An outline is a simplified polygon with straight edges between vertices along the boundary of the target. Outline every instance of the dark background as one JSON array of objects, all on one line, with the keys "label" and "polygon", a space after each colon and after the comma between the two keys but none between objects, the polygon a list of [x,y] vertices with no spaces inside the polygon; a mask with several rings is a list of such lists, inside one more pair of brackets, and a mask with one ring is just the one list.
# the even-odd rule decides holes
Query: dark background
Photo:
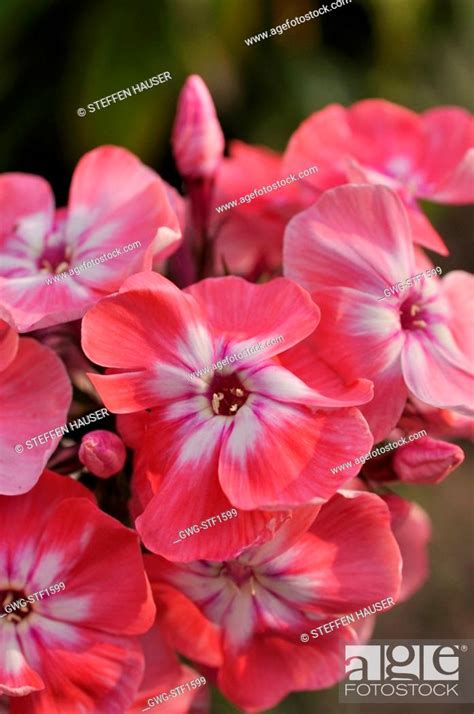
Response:
[{"label": "dark background", "polygon": [[[249,47],[243,40],[321,5],[317,0],[87,0],[0,0],[0,171],[22,171],[41,174],[51,182],[60,206],[66,203],[71,172],[84,151],[107,142],[129,147],[176,187],[180,186],[170,152],[169,139],[178,93],[188,74],[200,73],[211,89],[226,136],[283,150],[291,133],[308,114],[333,102],[348,104],[366,97],[382,97],[420,111],[438,105],[458,105],[473,110],[472,60],[474,0],[360,0]],[[469,553],[472,549],[472,470],[465,465],[438,487],[398,489],[409,498],[417,501],[430,513],[434,528],[431,549],[432,573],[426,585],[411,600],[378,619],[375,638],[463,638],[473,634],[470,606]],[[451,257],[434,261],[444,269],[469,268],[469,239],[474,219],[470,207],[424,206],[451,250]],[[338,705],[337,688],[327,692],[292,695],[273,711],[283,714],[377,713],[380,705]],[[164,71],[170,71],[173,80],[82,118],[76,115],[77,108]],[[472,706],[426,706],[422,711],[439,712],[472,711]],[[212,711],[221,714],[237,711],[217,696]],[[415,705],[384,705],[383,714],[401,714]]]}]

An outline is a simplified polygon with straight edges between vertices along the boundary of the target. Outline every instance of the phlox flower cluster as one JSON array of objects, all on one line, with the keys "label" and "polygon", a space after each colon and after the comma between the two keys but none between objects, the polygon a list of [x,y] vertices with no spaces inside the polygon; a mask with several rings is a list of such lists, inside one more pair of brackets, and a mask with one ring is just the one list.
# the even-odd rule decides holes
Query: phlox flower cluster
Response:
[{"label": "phlox flower cluster", "polygon": [[[272,708],[293,691],[329,688],[341,679],[341,644],[368,643],[377,618],[415,593],[428,578],[429,517],[417,504],[396,494],[400,482],[433,485],[448,477],[464,459],[463,450],[452,440],[472,435],[472,277],[461,269],[439,275],[423,248],[446,255],[447,247],[418,204],[419,199],[451,204],[472,202],[474,179],[473,120],[464,109],[444,106],[419,114],[381,99],[361,101],[348,108],[333,104],[312,114],[293,133],[283,154],[235,141],[224,156],[225,141],[210,93],[200,76],[189,76],[179,96],[171,143],[184,190],[179,192],[123,147],[98,146],[81,158],[73,173],[67,207],[55,208],[52,190],[44,178],[20,173],[0,175],[0,239],[5,260],[0,265],[0,446],[0,698],[13,714],[130,714],[155,707],[166,714],[209,713],[211,686],[246,713]],[[215,207],[311,165],[318,171],[221,214]],[[73,420],[79,427],[24,449],[26,440]],[[66,585],[51,598],[28,598],[54,583]],[[79,265],[114,251],[114,258],[80,271]],[[367,617],[346,617],[343,627],[324,627],[351,613],[368,611]],[[197,527],[224,513],[236,514],[213,527]],[[103,412],[99,428],[83,415]],[[324,637],[301,638],[301,634],[324,630]],[[64,272],[75,278],[46,284]]]}]

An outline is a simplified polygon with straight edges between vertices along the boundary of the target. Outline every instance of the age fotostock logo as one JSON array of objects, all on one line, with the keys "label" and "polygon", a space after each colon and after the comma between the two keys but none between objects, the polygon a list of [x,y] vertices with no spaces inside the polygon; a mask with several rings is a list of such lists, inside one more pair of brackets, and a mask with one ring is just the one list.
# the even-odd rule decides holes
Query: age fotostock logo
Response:
[{"label": "age fotostock logo", "polygon": [[402,701],[406,702],[433,703],[449,702],[468,703],[474,702],[474,689],[469,672],[472,667],[473,640],[425,640],[409,641],[395,640],[390,642],[380,641],[367,645],[346,645],[343,658],[345,679],[339,686],[339,702],[352,703],[363,701],[370,703]]}]

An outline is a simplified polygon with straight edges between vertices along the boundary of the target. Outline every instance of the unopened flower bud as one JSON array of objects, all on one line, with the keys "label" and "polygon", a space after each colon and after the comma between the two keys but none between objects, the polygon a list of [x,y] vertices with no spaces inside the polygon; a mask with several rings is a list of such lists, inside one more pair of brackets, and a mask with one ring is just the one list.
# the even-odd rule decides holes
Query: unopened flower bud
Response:
[{"label": "unopened flower bud", "polygon": [[172,144],[174,157],[180,174],[187,179],[209,178],[213,176],[222,158],[225,144],[224,136],[217,116],[212,98],[206,85],[199,75],[191,75],[186,81],[180,93],[172,136]]},{"label": "unopened flower bud", "polygon": [[107,478],[117,473],[123,468],[126,457],[126,451],[123,443],[119,436],[112,432],[105,430],[95,430],[87,434],[83,437],[79,451],[79,458],[82,464],[94,475],[101,478]]},{"label": "unopened flower bud", "polygon": [[464,454],[461,448],[454,444],[440,440],[434,440],[428,436],[417,441],[411,442],[396,451],[393,460],[393,468],[396,474],[401,481],[409,483],[424,484],[428,483],[433,484],[442,480],[463,462]]}]

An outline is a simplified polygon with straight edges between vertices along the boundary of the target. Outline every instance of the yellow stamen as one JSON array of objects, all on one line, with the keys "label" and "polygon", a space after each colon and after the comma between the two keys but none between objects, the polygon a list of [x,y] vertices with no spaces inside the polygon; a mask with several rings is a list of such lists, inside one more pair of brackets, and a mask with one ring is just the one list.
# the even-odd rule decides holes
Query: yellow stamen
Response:
[{"label": "yellow stamen", "polygon": [[69,263],[66,261],[62,261],[57,267],[55,271],[56,274],[59,274],[65,272],[68,268]]},{"label": "yellow stamen", "polygon": [[253,575],[250,579],[251,593],[253,597],[256,597],[255,583],[254,580]]},{"label": "yellow stamen", "polygon": [[212,408],[213,410],[216,415],[219,414],[219,398],[218,394],[214,393],[212,397]]}]

